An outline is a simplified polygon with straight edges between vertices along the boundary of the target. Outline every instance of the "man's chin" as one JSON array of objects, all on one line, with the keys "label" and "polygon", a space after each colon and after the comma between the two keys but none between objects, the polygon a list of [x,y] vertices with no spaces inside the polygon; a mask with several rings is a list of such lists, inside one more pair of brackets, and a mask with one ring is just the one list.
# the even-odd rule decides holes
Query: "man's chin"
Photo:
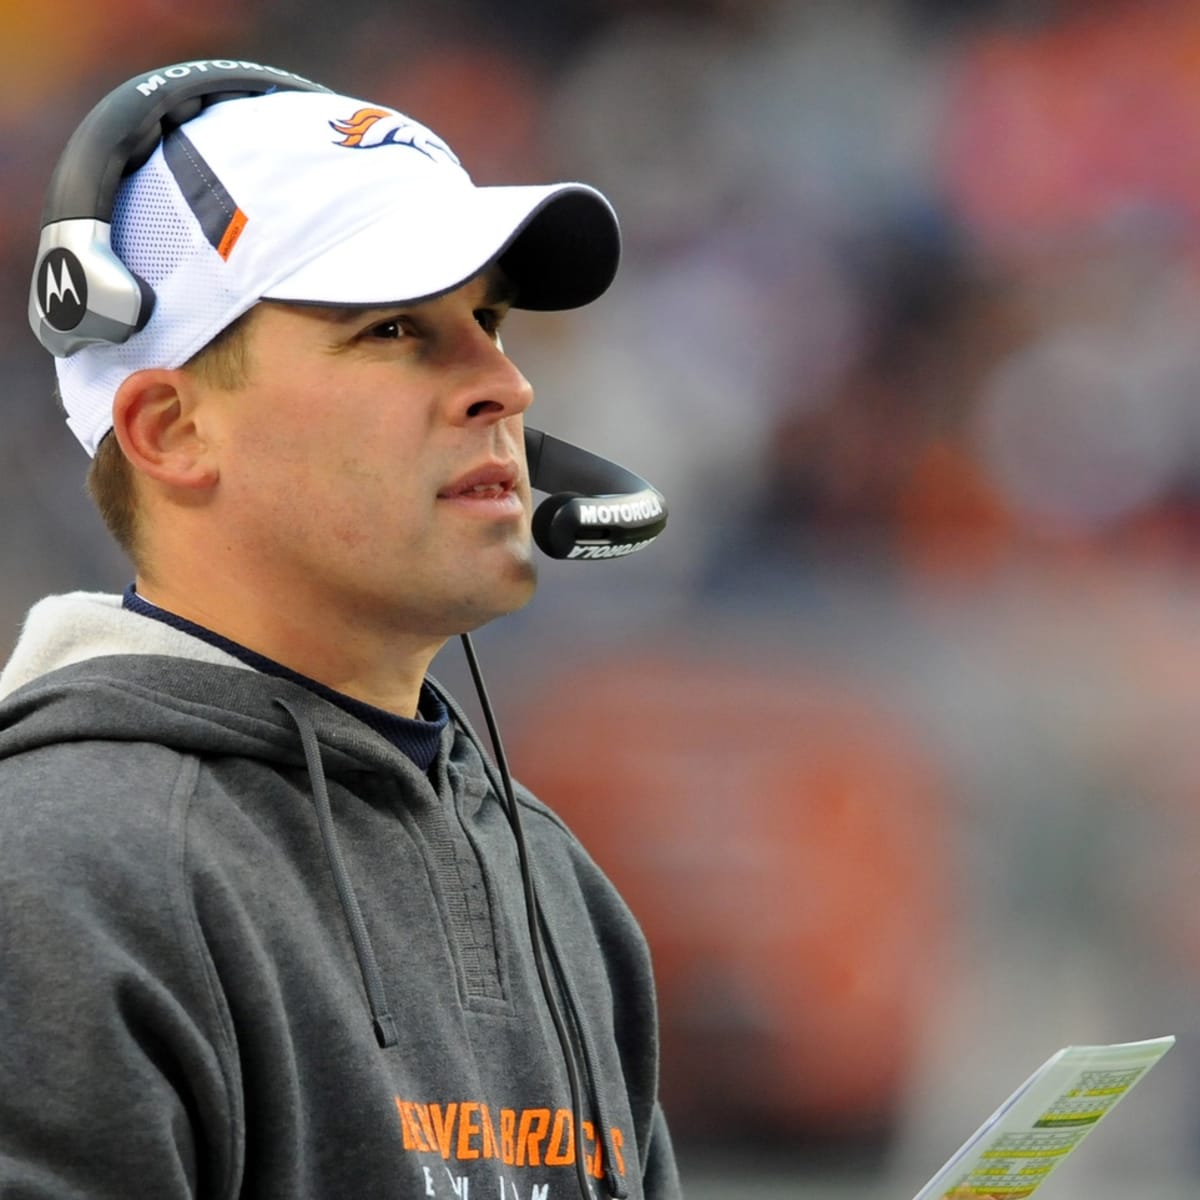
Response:
[{"label": "man's chin", "polygon": [[478,628],[492,621],[517,612],[528,604],[535,593],[538,574],[537,565],[532,553],[528,551],[510,555],[500,573],[487,574],[481,570],[478,577],[480,584],[486,579],[488,583],[484,589],[477,589],[466,603],[472,614],[471,629]]},{"label": "man's chin", "polygon": [[519,610],[527,605],[535,593],[538,579],[538,569],[536,560],[530,548],[524,555],[513,560],[510,576],[498,590],[501,595],[512,597],[510,602],[497,615],[506,615]]}]

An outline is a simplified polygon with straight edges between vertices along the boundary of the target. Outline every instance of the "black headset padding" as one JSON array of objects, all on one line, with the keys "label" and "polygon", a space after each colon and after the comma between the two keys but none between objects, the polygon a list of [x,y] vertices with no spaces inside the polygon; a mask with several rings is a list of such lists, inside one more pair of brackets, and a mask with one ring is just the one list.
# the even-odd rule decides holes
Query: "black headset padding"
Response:
[{"label": "black headset padding", "polygon": [[530,481],[534,488],[549,493],[570,493],[570,498],[577,495],[601,496],[652,490],[652,485],[628,469],[572,444],[533,428],[525,427],[524,438]]},{"label": "black headset padding", "polygon": [[[288,90],[328,92],[328,88],[297,77],[255,67],[223,70],[208,63],[204,72],[193,68],[185,77],[165,79],[149,97],[136,87],[147,80],[147,74],[135,76],[109,93],[88,114],[69,139],[50,182],[43,211],[42,226],[65,220],[93,218],[110,224],[117,191],[124,176],[144,163],[167,133],[197,115],[204,106],[222,100]],[[161,76],[171,67],[152,73]]]}]

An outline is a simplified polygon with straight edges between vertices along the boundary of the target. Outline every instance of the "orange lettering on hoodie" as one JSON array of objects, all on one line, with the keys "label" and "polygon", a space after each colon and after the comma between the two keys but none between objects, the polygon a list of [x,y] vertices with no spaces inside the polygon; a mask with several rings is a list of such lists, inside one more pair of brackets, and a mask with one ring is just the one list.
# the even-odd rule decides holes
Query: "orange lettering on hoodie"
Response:
[{"label": "orange lettering on hoodie", "polygon": [[420,1124],[420,1128],[425,1138],[427,1150],[434,1150],[436,1146],[436,1138],[429,1112],[429,1105],[413,1102],[413,1111]]},{"label": "orange lettering on hoodie", "polygon": [[514,1109],[503,1107],[500,1112],[501,1146],[501,1159],[507,1165],[514,1165],[516,1156],[515,1143],[516,1114]]},{"label": "orange lettering on hoodie", "polygon": [[555,1166],[568,1165],[574,1161],[575,1155],[573,1121],[571,1111],[559,1108],[555,1113],[554,1124],[545,1159],[546,1166]]},{"label": "orange lettering on hoodie", "polygon": [[459,1160],[479,1158],[479,1150],[472,1146],[471,1137],[482,1132],[480,1124],[474,1119],[480,1106],[475,1102],[462,1102],[459,1111],[459,1120],[457,1144],[457,1156]]},{"label": "orange lettering on hoodie", "polygon": [[395,1099],[402,1127],[405,1150],[429,1151],[432,1147],[426,1142],[416,1121],[413,1114],[414,1104],[410,1101],[402,1101],[397,1095]]},{"label": "orange lettering on hoodie", "polygon": [[613,1153],[617,1170],[621,1175],[625,1175],[626,1171],[625,1163],[621,1152],[624,1142],[624,1137],[620,1129],[616,1127],[611,1127],[610,1131]]},{"label": "orange lettering on hoodie", "polygon": [[480,1104],[480,1110],[482,1137],[482,1156],[487,1159],[493,1159],[498,1157],[496,1137],[488,1105]]},{"label": "orange lettering on hoodie", "polygon": [[[601,1145],[595,1136],[595,1130],[592,1122],[584,1121],[582,1125],[581,1149],[585,1156],[586,1169],[593,1177],[599,1179],[602,1175],[602,1152]],[[594,1154],[589,1154],[585,1146],[590,1143],[594,1146]]]},{"label": "orange lettering on hoodie", "polygon": [[449,1160],[451,1152],[451,1141],[455,1118],[458,1108],[457,1102],[449,1102],[444,1109],[440,1104],[432,1103],[428,1106],[436,1135],[436,1144],[443,1158]]},{"label": "orange lettering on hoodie", "polygon": [[516,1165],[521,1166],[525,1165],[536,1166],[541,1164],[540,1142],[544,1139],[550,1120],[550,1111],[547,1107],[538,1109],[526,1109],[522,1111],[517,1140],[517,1148]]}]

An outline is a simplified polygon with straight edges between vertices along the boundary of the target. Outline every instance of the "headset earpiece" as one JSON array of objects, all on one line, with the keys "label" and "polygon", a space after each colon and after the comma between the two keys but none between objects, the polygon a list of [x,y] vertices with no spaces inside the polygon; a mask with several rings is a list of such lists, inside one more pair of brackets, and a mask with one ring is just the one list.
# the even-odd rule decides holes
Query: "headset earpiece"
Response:
[{"label": "headset earpiece", "polygon": [[322,86],[280,69],[226,60],[204,60],[178,64],[131,78],[113,90],[93,108],[71,137],[51,179],[43,212],[42,229],[29,297],[29,320],[35,334],[49,352],[63,358],[92,343],[120,344],[146,325],[154,309],[153,289],[123,264],[111,247],[111,218],[121,179],[144,163],[167,132],[195,116],[207,103],[279,90],[328,91]]}]

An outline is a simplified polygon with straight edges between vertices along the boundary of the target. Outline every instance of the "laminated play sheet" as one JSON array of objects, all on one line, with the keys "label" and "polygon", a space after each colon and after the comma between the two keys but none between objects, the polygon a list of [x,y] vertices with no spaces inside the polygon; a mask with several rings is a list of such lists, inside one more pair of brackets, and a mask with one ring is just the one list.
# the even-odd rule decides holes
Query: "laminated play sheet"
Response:
[{"label": "laminated play sheet", "polygon": [[955,1153],[913,1200],[940,1200],[949,1193],[964,1199],[992,1196],[1006,1200],[1022,1200],[1033,1195],[1053,1171],[1140,1080],[1176,1041],[1172,1035],[1144,1041],[1096,1046],[1071,1046],[1061,1049],[1036,1070]]}]

